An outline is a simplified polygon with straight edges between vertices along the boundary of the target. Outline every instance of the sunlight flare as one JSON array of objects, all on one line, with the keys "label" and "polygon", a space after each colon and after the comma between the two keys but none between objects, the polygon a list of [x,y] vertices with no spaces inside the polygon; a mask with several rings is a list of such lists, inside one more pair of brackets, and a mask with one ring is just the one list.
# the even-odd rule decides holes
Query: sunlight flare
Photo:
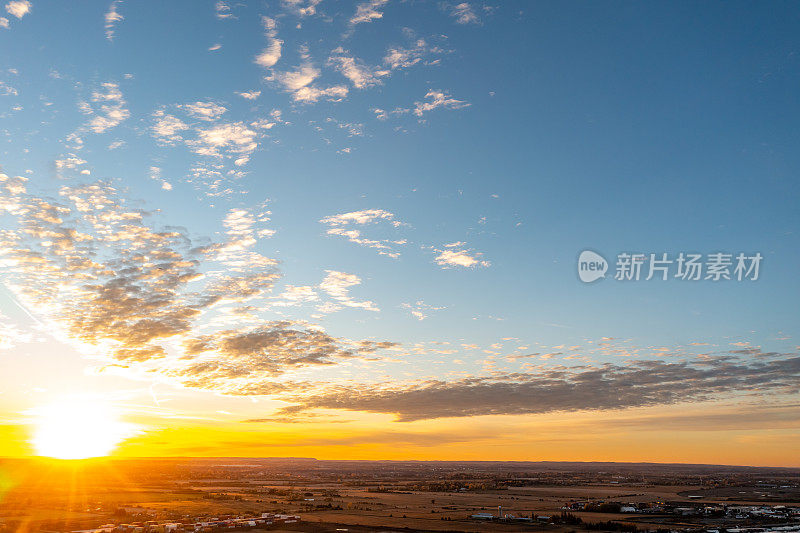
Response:
[{"label": "sunlight flare", "polygon": [[35,428],[31,442],[38,455],[61,459],[81,459],[108,456],[121,441],[138,433],[137,426],[120,420],[118,412],[110,405],[99,400],[77,399],[70,399],[45,406],[35,411],[36,419]]}]

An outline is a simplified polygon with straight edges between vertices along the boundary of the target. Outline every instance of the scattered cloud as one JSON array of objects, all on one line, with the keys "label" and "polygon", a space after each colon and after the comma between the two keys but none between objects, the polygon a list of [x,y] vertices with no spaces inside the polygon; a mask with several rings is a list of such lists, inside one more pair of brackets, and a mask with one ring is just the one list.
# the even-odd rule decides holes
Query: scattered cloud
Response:
[{"label": "scattered cloud", "polygon": [[188,125],[178,118],[172,115],[168,114],[163,110],[158,110],[153,113],[154,122],[151,130],[156,139],[166,144],[171,144],[182,140],[180,133],[189,129]]},{"label": "scattered cloud", "polygon": [[377,250],[379,254],[395,258],[400,256],[397,246],[404,245],[407,241],[403,239],[392,239],[388,238],[378,239],[365,238],[360,229],[355,229],[354,226],[364,226],[381,222],[387,223],[394,228],[399,228],[405,224],[397,219],[394,214],[380,209],[368,209],[340,214],[326,217],[319,221],[323,224],[329,226],[326,232],[329,235],[334,235],[344,237],[349,241],[356,244]]},{"label": "scattered cloud", "polygon": [[370,0],[368,1],[357,5],[355,14],[351,18],[349,22],[351,26],[363,23],[367,23],[383,18],[383,12],[378,10],[388,3],[388,0]]},{"label": "scattered cloud", "polygon": [[85,165],[87,161],[79,157],[74,154],[69,154],[62,158],[54,160],[55,167],[57,171],[68,170],[75,170],[79,167]]},{"label": "scattered cloud", "polygon": [[5,10],[11,15],[19,19],[20,19],[31,11],[32,5],[30,1],[26,0],[13,0],[5,4]]},{"label": "scattered cloud", "polygon": [[298,286],[288,285],[282,293],[275,297],[275,301],[272,302],[272,305],[281,307],[298,305],[310,302],[317,301],[319,297],[314,287],[310,286]]},{"label": "scattered cloud", "polygon": [[236,92],[236,94],[248,100],[255,100],[261,95],[261,91],[249,91],[247,92]]},{"label": "scattered cloud", "polygon": [[436,307],[428,305],[423,300],[419,300],[413,303],[401,303],[401,308],[408,310],[413,317],[420,321],[424,320],[429,317],[429,312],[445,309],[445,307]]},{"label": "scattered cloud", "polygon": [[275,78],[284,88],[288,92],[292,94],[293,100],[303,103],[314,103],[321,99],[332,101],[340,101],[347,97],[348,93],[348,86],[340,85],[334,85],[323,89],[312,84],[321,74],[320,70],[314,67],[309,61],[292,71],[284,72],[275,74]]},{"label": "scattered cloud", "polygon": [[[422,62],[429,55],[447,53],[441,47],[429,45],[425,39],[416,36],[412,30],[405,28],[403,32],[411,44],[408,46],[401,46],[397,45],[389,47],[383,59],[383,63],[391,70],[404,69],[409,68]],[[425,61],[425,64],[431,65],[436,64],[441,60],[438,59]],[[444,38],[443,35],[438,38]]]},{"label": "scattered cloud", "polygon": [[[62,187],[57,198],[46,198],[27,193],[26,178],[0,175],[0,216],[9,216],[17,222],[0,232],[0,261],[3,283],[22,304],[45,323],[53,334],[105,366],[137,375],[159,376],[187,387],[243,393],[249,389],[264,391],[270,381],[277,391],[282,387],[271,380],[277,375],[308,366],[335,364],[339,360],[372,355],[394,343],[346,340],[329,335],[320,328],[304,322],[255,319],[255,324],[221,328],[214,325],[217,308],[265,299],[279,277],[277,262],[254,251],[258,240],[272,231],[262,227],[269,219],[269,211],[233,208],[224,217],[225,239],[198,246],[182,228],[155,228],[149,212],[131,207],[114,187],[101,183]],[[361,282],[356,276],[331,270],[320,287],[340,306],[377,310],[372,302],[352,300],[347,289]],[[305,290],[287,289],[296,298]]]},{"label": "scattered cloud", "polygon": [[426,51],[426,43],[424,39],[419,39],[416,43],[414,47],[406,48],[397,46],[388,49],[383,61],[389,68],[393,70],[397,69],[408,68],[415,65],[421,61]]},{"label": "scattered cloud", "polygon": [[354,274],[331,270],[326,270],[327,275],[324,280],[320,283],[319,288],[326,293],[333,299],[333,303],[327,302],[317,308],[321,311],[328,313],[339,310],[343,307],[359,308],[370,311],[379,311],[378,307],[371,301],[358,301],[353,299],[349,294],[350,287],[361,284],[361,279]]},{"label": "scattered cloud", "polygon": [[0,95],[7,96],[18,96],[19,93],[17,89],[13,87],[2,81],[0,81]]},{"label": "scattered cloud", "polygon": [[[175,105],[155,111],[152,115],[151,133],[160,144],[166,146],[183,145],[199,157],[187,179],[201,186],[208,197],[227,196],[234,193],[231,182],[244,175],[243,167],[248,164],[250,158],[259,146],[261,125],[257,120],[251,124],[241,121],[224,121],[219,119],[228,111],[225,107],[215,102],[209,101]],[[175,113],[185,115],[180,118]]]},{"label": "scattered cloud", "polygon": [[265,68],[271,68],[279,61],[281,57],[283,41],[277,38],[277,23],[275,19],[266,16],[262,16],[262,23],[265,29],[265,34],[267,38],[267,47],[255,57],[255,63]]},{"label": "scattered cloud", "polygon": [[115,28],[116,24],[125,18],[119,13],[118,8],[121,3],[121,0],[114,0],[110,3],[109,8],[104,17],[105,21],[105,32],[106,38],[112,42],[115,34]]},{"label": "scattered cloud", "polygon": [[320,4],[322,0],[282,0],[282,3],[285,8],[291,12],[301,17],[310,16],[316,14],[316,6]]},{"label": "scattered cloud", "polygon": [[379,69],[368,66],[356,58],[347,56],[348,52],[341,47],[335,48],[328,60],[328,64],[333,66],[344,76],[350,80],[355,88],[362,89],[382,84],[380,78],[388,76],[390,72],[384,69]]},{"label": "scattered cloud", "polygon": [[482,253],[466,248],[466,243],[462,242],[457,242],[444,245],[443,249],[431,248],[438,254],[433,260],[443,268],[447,268],[462,267],[467,268],[486,267],[490,267],[490,262],[482,259]]},{"label": "scattered cloud", "polygon": [[179,107],[192,117],[207,121],[214,121],[223,115],[227,110],[223,105],[208,101],[206,102],[198,102],[180,105]]},{"label": "scattered cloud", "polygon": [[418,117],[422,118],[425,113],[440,108],[455,110],[467,107],[472,105],[464,101],[455,99],[444,92],[436,90],[429,90],[424,97],[428,101],[415,102],[413,113]]},{"label": "scattered cloud", "polygon": [[230,18],[234,18],[229,4],[224,1],[220,0],[215,3],[215,14],[216,18],[222,20]]},{"label": "scattered cloud", "polygon": [[463,25],[472,24],[480,24],[481,22],[472,5],[466,2],[463,2],[450,7],[450,15],[455,19],[456,23]]},{"label": "scattered cloud", "polygon": [[103,133],[112,128],[117,126],[130,117],[130,113],[126,106],[126,102],[120,89],[118,84],[111,82],[101,84],[101,88],[93,92],[91,96],[91,101],[94,105],[87,102],[81,102],[79,106],[86,114],[93,116],[85,126],[94,133]]}]

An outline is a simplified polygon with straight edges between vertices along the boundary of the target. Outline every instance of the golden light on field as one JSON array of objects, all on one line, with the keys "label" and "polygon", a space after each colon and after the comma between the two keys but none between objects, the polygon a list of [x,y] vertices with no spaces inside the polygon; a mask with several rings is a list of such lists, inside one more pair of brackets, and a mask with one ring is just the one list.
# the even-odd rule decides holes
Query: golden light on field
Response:
[{"label": "golden light on field", "polygon": [[31,443],[38,455],[61,459],[81,459],[108,456],[121,441],[136,434],[136,426],[119,420],[119,415],[110,405],[101,401],[84,399],[70,399],[45,406],[34,411],[37,418]]}]

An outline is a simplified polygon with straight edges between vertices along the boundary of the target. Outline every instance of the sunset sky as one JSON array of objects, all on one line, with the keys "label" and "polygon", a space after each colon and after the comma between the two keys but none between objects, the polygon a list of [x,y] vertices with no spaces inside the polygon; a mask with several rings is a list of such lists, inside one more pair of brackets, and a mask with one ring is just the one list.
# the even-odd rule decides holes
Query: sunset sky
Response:
[{"label": "sunset sky", "polygon": [[[44,455],[60,434],[86,432],[116,456],[293,456],[366,459],[609,460],[800,466],[800,208],[800,10],[797,3],[507,2],[276,0],[272,1],[66,2],[15,0],[0,3],[0,456]],[[730,279],[681,279],[675,275],[678,254],[731,254]],[[668,279],[615,280],[617,256],[621,254],[668,254]],[[576,260],[583,250],[596,251],[609,262],[606,278],[583,284]],[[757,279],[736,279],[734,268],[737,254],[762,257]]]}]

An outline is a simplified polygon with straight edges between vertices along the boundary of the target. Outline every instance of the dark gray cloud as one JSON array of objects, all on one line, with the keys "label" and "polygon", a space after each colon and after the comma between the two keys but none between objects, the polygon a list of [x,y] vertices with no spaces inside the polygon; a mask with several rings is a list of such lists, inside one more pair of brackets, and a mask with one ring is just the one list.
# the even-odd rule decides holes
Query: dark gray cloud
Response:
[{"label": "dark gray cloud", "polygon": [[391,347],[394,343],[338,339],[306,323],[267,320],[257,317],[254,306],[247,306],[244,318],[209,326],[213,319],[212,308],[227,304],[242,306],[258,298],[265,298],[280,275],[276,262],[253,249],[266,230],[256,228],[267,217],[242,209],[231,209],[225,218],[226,240],[197,246],[182,228],[156,229],[150,212],[130,207],[114,187],[103,182],[62,188],[57,198],[44,198],[27,192],[27,179],[0,174],[0,215],[11,215],[13,223],[0,233],[0,260],[2,279],[18,298],[38,315],[52,322],[67,339],[98,348],[114,366],[142,369],[170,377],[187,386],[225,392],[234,380],[241,391],[254,384],[267,389],[266,380],[297,366],[330,365],[343,358],[370,357],[378,350]]},{"label": "dark gray cloud", "polygon": [[501,376],[469,378],[450,382],[434,380],[402,388],[385,383],[361,387],[333,386],[325,393],[287,396],[295,405],[283,409],[286,415],[296,415],[299,411],[319,408],[348,410],[392,414],[400,421],[483,415],[544,413],[559,411],[606,410],[701,401],[744,393],[796,394],[800,385],[800,356],[780,360],[747,362],[728,357],[721,357],[690,362],[638,361],[623,366],[608,364],[595,368],[579,368],[548,370],[535,374],[508,374]]}]

